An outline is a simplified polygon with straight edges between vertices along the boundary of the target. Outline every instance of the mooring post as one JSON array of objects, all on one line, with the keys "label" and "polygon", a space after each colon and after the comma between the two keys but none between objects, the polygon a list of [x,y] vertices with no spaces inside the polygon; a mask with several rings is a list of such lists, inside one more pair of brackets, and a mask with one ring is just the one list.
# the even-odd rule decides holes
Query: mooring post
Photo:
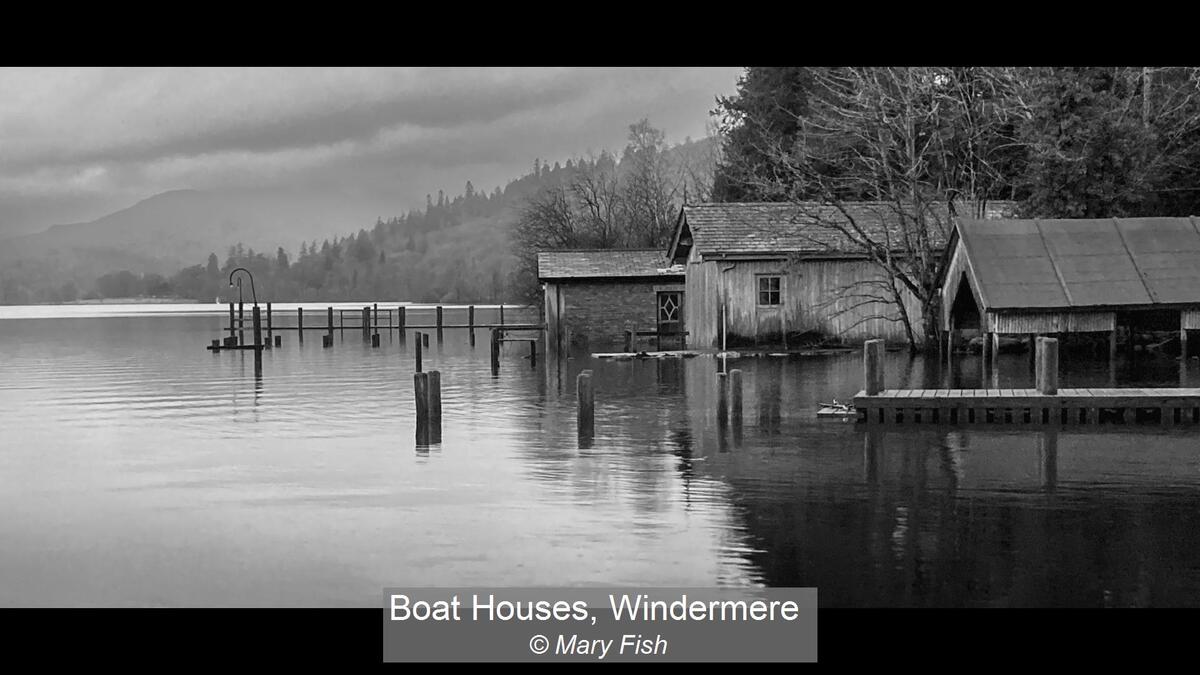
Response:
[{"label": "mooring post", "polygon": [[371,341],[373,348],[378,348],[380,345],[380,333],[376,332],[372,334]]},{"label": "mooring post", "polygon": [[379,326],[378,304],[374,302],[373,307],[373,327],[372,332],[374,333],[378,332]]},{"label": "mooring post", "polygon": [[273,345],[274,343],[274,347],[281,347],[282,343],[282,335],[275,335],[273,339],[274,340]]},{"label": "mooring post", "polygon": [[421,333],[418,331],[415,335],[416,339],[415,360],[415,370],[420,373],[422,369],[422,348]]},{"label": "mooring post", "polygon": [[332,347],[333,343],[333,336],[328,334],[322,335],[323,348],[328,348]]},{"label": "mooring post", "polygon": [[361,311],[362,317],[362,324],[361,326],[364,342],[369,342],[371,338],[370,315],[370,306],[364,306]]},{"label": "mooring post", "polygon": [[728,375],[723,372],[717,372],[717,392],[718,396],[717,405],[717,420],[718,426],[723,428],[727,424],[728,418]]},{"label": "mooring post", "polygon": [[490,354],[492,375],[497,376],[499,372],[499,357],[500,353],[499,328],[491,328],[491,350]]},{"label": "mooring post", "polygon": [[537,341],[530,339],[529,342],[529,357],[531,365],[531,368],[536,367],[537,357],[537,351],[536,347]]},{"label": "mooring post", "polygon": [[441,439],[441,419],[442,415],[441,406],[440,371],[434,370],[428,372],[428,399],[429,421],[431,439],[433,443],[439,443]]},{"label": "mooring post", "polygon": [[297,311],[297,322],[298,340],[302,345],[303,341],[304,330],[303,323],[303,308],[298,306]]},{"label": "mooring post", "polygon": [[730,392],[730,415],[731,421],[735,429],[741,427],[743,420],[743,386],[742,371],[739,369],[734,369],[729,372],[728,379],[728,385]]},{"label": "mooring post", "polygon": [[577,377],[578,423],[578,434],[580,438],[587,439],[594,437],[594,390],[592,380],[592,370],[583,370]]},{"label": "mooring post", "polygon": [[398,308],[397,316],[398,334],[401,345],[406,345],[406,309],[403,305]]},{"label": "mooring post", "polygon": [[429,334],[422,331],[421,337],[424,347],[429,348]]},{"label": "mooring post", "polygon": [[244,323],[244,303],[239,300],[238,307],[238,328],[239,346],[245,346]]},{"label": "mooring post", "polygon": [[231,338],[235,337],[235,322],[234,305],[231,301],[229,304],[229,337]]},{"label": "mooring post", "polygon": [[256,304],[252,310],[255,369],[256,376],[261,374],[262,360],[262,348],[263,350],[260,311],[260,309]]},{"label": "mooring post", "polygon": [[1039,343],[1037,349],[1037,357],[1038,355],[1036,378],[1037,388],[1040,394],[1047,395],[1056,395],[1058,390],[1058,340],[1054,338],[1039,338]]},{"label": "mooring post", "polygon": [[470,347],[475,347],[475,308],[473,304],[468,307],[468,318],[469,340]]},{"label": "mooring post", "polygon": [[629,353],[633,351],[633,331],[629,330],[624,330],[624,352]]},{"label": "mooring post", "polygon": [[505,324],[504,315],[504,305],[502,302],[499,307],[499,322],[502,328]]},{"label": "mooring post", "polygon": [[213,339],[211,342],[211,350],[215,353],[219,350],[220,346],[220,339]]},{"label": "mooring post", "polygon": [[327,336],[331,344],[334,333],[333,309],[331,306],[327,308]]},{"label": "mooring post", "polygon": [[344,320],[344,310],[339,308],[338,313],[339,335],[344,336],[345,323]]},{"label": "mooring post", "polygon": [[421,446],[429,445],[430,437],[429,392],[429,373],[417,372],[414,375],[414,394],[416,418],[416,445]]},{"label": "mooring post", "polygon": [[269,344],[273,344],[274,339],[273,328],[273,320],[272,303],[268,301],[266,313],[267,331],[267,340]]},{"label": "mooring post", "polygon": [[864,342],[864,394],[868,396],[877,395],[884,390],[883,356],[884,341],[880,339],[872,339]]},{"label": "mooring post", "polygon": [[443,306],[439,305],[436,308],[436,330],[437,340],[440,345],[443,341]]}]

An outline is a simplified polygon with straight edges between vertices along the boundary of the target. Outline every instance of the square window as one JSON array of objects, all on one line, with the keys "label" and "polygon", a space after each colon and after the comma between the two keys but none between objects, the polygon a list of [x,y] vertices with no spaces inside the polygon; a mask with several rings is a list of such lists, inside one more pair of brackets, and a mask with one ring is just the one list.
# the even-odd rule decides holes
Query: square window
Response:
[{"label": "square window", "polygon": [[777,276],[762,276],[758,278],[758,304],[761,306],[769,306],[781,304],[781,277]]}]

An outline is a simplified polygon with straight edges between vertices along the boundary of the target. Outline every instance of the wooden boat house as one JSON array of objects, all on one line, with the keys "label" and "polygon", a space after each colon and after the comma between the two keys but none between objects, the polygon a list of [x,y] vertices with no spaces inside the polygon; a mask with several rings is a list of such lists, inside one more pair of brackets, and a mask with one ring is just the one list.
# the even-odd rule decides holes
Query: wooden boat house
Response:
[{"label": "wooden boat house", "polygon": [[1188,330],[1200,330],[1200,221],[1193,218],[1114,218],[1106,219],[1018,220],[960,220],[950,238],[942,285],[943,327],[950,341],[965,328],[983,332],[985,353],[996,354],[1001,335],[1032,336],[1065,333],[1099,333],[1108,335],[1110,360],[1116,357],[1119,328],[1126,332],[1178,330],[1183,352],[1186,357]]},{"label": "wooden boat house", "polygon": [[548,345],[559,351],[573,344],[624,346],[627,330],[633,338],[631,348],[645,347],[652,343],[655,348],[683,346],[684,274],[682,266],[670,266],[661,249],[638,249],[634,250],[559,250],[538,252],[538,278],[543,290]]},{"label": "wooden boat house", "polygon": [[[852,202],[838,208],[830,205],[783,203],[718,203],[683,206],[667,255],[670,262],[686,266],[684,322],[693,345],[722,348],[746,344],[796,345],[799,341],[828,340],[855,342],[877,337],[893,342],[904,341],[905,334],[895,302],[881,300],[888,279],[883,269],[868,259],[863,246],[846,233],[860,228],[874,242],[894,242],[903,237],[894,204],[879,202]],[[904,290],[907,314],[919,323],[921,312],[917,300]],[[994,202],[988,205],[988,218],[1012,211],[1011,202]],[[935,247],[943,245],[951,229],[949,218],[943,218],[945,231],[933,241]],[[896,246],[896,255],[904,255],[903,249]]]}]

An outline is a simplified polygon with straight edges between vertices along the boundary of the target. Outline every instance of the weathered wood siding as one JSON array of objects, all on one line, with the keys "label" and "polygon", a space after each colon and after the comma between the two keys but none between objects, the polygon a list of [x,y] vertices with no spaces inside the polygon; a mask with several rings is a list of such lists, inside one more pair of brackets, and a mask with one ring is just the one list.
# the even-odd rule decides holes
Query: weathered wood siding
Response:
[{"label": "weathered wood siding", "polygon": [[941,290],[942,300],[942,330],[948,330],[950,318],[953,306],[958,294],[962,277],[965,272],[973,294],[973,299],[977,307],[982,307],[969,267],[965,248],[959,238],[951,257],[944,278],[944,284]]},{"label": "weathered wood siding", "polygon": [[[730,339],[752,339],[785,330],[789,333],[813,331],[850,341],[879,337],[892,341],[905,340],[904,325],[881,317],[898,317],[897,308],[891,303],[872,302],[865,304],[855,293],[881,294],[881,287],[863,287],[863,282],[884,278],[878,268],[863,260],[827,259],[804,259],[790,263],[784,260],[731,261],[727,260],[700,260],[693,254],[686,271],[685,318],[692,345],[720,347],[721,327],[720,307],[724,298],[728,308],[728,334]],[[758,306],[758,277],[765,274],[781,276],[782,305],[777,309]],[[920,304],[906,291],[908,313],[916,326],[920,326]]]},{"label": "weathered wood siding", "polygon": [[1098,332],[1114,330],[1116,321],[1115,312],[1034,312],[1012,311],[988,311],[987,330],[1003,334],[1055,333],[1076,332]]},{"label": "weathered wood siding", "polygon": [[1190,310],[1181,310],[1181,320],[1182,328],[1189,330],[1200,330],[1200,309],[1194,309]]}]

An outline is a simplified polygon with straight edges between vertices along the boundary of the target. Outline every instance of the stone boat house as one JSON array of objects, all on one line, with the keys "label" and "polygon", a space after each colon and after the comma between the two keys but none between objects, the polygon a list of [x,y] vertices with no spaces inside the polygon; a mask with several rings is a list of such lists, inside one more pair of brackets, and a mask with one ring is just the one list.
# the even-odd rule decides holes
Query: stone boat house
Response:
[{"label": "stone boat house", "polygon": [[[573,344],[590,348],[623,348],[626,330],[642,334],[637,343],[643,349],[648,346],[672,348],[683,343],[684,281],[683,267],[669,265],[661,249],[627,249],[623,250],[559,250],[538,252],[538,278],[543,290],[548,347],[561,350]],[[651,333],[662,337],[656,341]]]}]

